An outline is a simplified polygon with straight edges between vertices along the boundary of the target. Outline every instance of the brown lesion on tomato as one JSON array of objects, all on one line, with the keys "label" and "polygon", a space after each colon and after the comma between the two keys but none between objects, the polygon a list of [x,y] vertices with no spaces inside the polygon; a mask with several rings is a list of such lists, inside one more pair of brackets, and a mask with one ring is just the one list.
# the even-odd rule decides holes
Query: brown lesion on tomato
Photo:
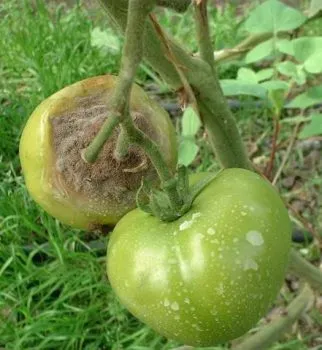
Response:
[{"label": "brown lesion on tomato", "polygon": [[[110,139],[106,142],[95,163],[90,164],[83,161],[81,157],[81,151],[87,147],[96,135],[109,114],[108,105],[109,96],[104,92],[76,98],[74,108],[57,115],[51,117],[52,137],[53,141],[55,178],[59,180],[57,187],[73,194],[78,193],[80,201],[83,197],[91,200],[87,203],[94,208],[103,203],[113,202],[115,205],[120,202],[127,203],[130,209],[135,203],[135,193],[144,177],[152,179],[157,179],[156,173],[150,161],[142,149],[135,146],[130,146],[126,157],[121,160],[115,159],[114,153],[119,132],[119,126],[115,130]],[[162,137],[149,122],[150,118],[147,114],[143,115],[141,111],[135,110],[131,112],[136,126],[158,143]]]}]

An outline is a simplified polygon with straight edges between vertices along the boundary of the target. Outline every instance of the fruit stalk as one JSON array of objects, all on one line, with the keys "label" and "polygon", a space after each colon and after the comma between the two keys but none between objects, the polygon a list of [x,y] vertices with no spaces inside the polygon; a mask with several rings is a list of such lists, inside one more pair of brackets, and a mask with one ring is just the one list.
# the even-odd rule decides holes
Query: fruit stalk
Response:
[{"label": "fruit stalk", "polygon": [[[156,0],[130,0],[128,4],[128,13],[125,31],[125,40],[123,48],[119,78],[115,88],[111,103],[111,116],[106,120],[96,136],[89,146],[84,150],[82,155],[84,160],[90,163],[94,162],[108,138],[111,136],[114,129],[120,123],[124,133],[122,138],[126,137],[128,144],[135,144],[143,148],[149,157],[157,172],[161,181],[161,186],[167,194],[173,208],[176,210],[182,205],[182,201],[175,186],[169,186],[173,181],[173,175],[169,168],[158,147],[149,137],[136,127],[131,117],[129,108],[131,88],[134,82],[136,72],[143,56],[143,37],[145,30],[147,18],[156,3]],[[125,151],[123,147],[122,151],[123,155]]]},{"label": "fruit stalk", "polygon": [[119,78],[117,82],[111,103],[111,113],[112,117],[107,118],[105,122],[93,141],[87,148],[84,153],[84,157],[87,162],[94,163],[105,142],[111,135],[114,128],[126,118],[130,118],[128,109],[131,91],[137,69],[142,59],[143,52],[142,47],[142,38],[147,17],[155,4],[155,0],[145,0],[144,3],[137,0],[129,0],[128,10],[130,14],[127,18],[125,37],[125,42],[123,48]]},{"label": "fruit stalk", "polygon": [[194,1],[195,18],[196,28],[199,47],[200,56],[203,60],[209,64],[211,68],[214,68],[214,64],[215,64],[213,52],[213,47],[210,35],[209,26],[207,6],[208,0],[204,0],[198,3]]}]

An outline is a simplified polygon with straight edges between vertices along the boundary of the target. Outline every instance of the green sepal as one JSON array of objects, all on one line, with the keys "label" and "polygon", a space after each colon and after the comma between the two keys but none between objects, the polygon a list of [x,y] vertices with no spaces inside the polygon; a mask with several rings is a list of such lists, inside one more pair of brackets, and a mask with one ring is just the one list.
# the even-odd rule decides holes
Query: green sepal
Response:
[{"label": "green sepal", "polygon": [[[181,199],[181,204],[179,204],[177,208],[174,208],[169,196],[166,191],[153,189],[147,181],[143,180],[137,194],[136,199],[138,208],[150,214],[159,218],[160,220],[168,222],[174,221],[186,213],[191,207],[194,200],[202,191],[217,175],[214,173],[201,180],[189,187],[188,173],[186,167],[178,167],[178,176],[167,183],[164,187],[170,188],[177,191]],[[147,204],[142,195],[143,191],[149,197],[149,203]]]},{"label": "green sepal", "polygon": [[142,178],[141,184],[137,192],[136,193],[136,203],[138,208],[143,211],[149,214],[153,214],[149,203],[143,198],[145,197],[146,199],[148,191],[150,192],[151,191],[151,187],[149,183]]},{"label": "green sepal", "polygon": [[180,165],[178,168],[178,175],[177,186],[177,190],[184,202],[185,200],[185,199],[189,194],[189,181],[188,170],[186,166]]},{"label": "green sepal", "polygon": [[173,221],[168,219],[172,216],[171,214],[173,211],[170,200],[169,199],[167,194],[161,191],[153,191],[150,196],[150,208],[154,216],[158,217],[159,218],[163,221]]}]

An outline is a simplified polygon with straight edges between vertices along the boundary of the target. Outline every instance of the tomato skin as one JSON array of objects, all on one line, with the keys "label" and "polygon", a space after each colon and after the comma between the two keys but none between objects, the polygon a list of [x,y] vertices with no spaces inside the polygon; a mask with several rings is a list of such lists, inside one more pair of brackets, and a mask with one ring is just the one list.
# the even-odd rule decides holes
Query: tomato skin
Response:
[{"label": "tomato skin", "polygon": [[[272,185],[255,173],[241,169],[226,169],[219,173],[195,200],[189,212],[175,222],[166,223],[137,209],[128,213],[119,221],[110,237],[107,255],[107,273],[111,284],[117,296],[132,314],[164,336],[192,346],[210,346],[236,338],[244,334],[263,317],[274,300],[283,282],[291,243],[291,230],[289,217],[282,201]],[[192,177],[193,182],[206,174],[198,174]]]},{"label": "tomato skin", "polygon": [[[43,101],[35,110],[29,118],[23,131],[20,143],[19,152],[22,169],[28,191],[33,198],[44,210],[64,223],[73,227],[87,230],[98,228],[102,225],[115,225],[124,214],[136,207],[135,198],[136,192],[140,185],[142,176],[150,175],[153,182],[157,183],[158,179],[152,164],[141,177],[137,172],[137,183],[133,181],[132,189],[123,186],[120,192],[115,191],[114,195],[107,198],[96,198],[80,192],[63,183],[64,178],[57,167],[57,154],[55,154],[53,136],[53,118],[59,119],[65,113],[74,113],[79,100],[95,95],[104,96],[108,102],[118,77],[110,75],[104,75],[83,80],[64,88]],[[134,84],[131,95],[130,108],[141,115],[154,133],[158,138],[157,142],[169,168],[174,170],[176,165],[176,137],[174,128],[168,115],[164,110],[148,97],[138,85]],[[134,174],[122,173],[120,168],[119,174],[111,176],[111,181],[117,181],[120,176],[129,177]],[[106,191],[97,187],[97,192],[102,193]],[[79,151],[79,162],[83,162],[81,158]]]}]

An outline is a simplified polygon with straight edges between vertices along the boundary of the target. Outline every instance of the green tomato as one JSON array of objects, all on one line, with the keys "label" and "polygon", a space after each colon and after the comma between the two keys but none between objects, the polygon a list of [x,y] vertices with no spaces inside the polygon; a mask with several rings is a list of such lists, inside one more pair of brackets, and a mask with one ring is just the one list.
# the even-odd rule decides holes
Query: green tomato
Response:
[{"label": "green tomato", "polygon": [[[82,160],[81,153],[93,139],[109,114],[109,105],[117,80],[117,76],[105,75],[87,79],[66,87],[46,99],[37,107],[28,120],[21,137],[19,153],[27,189],[33,198],[42,208],[65,224],[82,229],[98,229],[103,225],[115,225],[124,214],[136,207],[135,197],[143,177],[148,177],[153,185],[159,182],[155,169],[143,151],[137,147],[131,146],[127,157],[122,160],[117,159],[114,153],[118,133],[116,129],[111,138],[106,142],[95,163],[89,164]],[[132,117],[137,126],[157,144],[169,168],[174,170],[176,165],[176,141],[175,130],[167,113],[157,103],[150,99],[138,85],[134,84],[131,92],[130,107]]]},{"label": "green tomato", "polygon": [[[257,174],[244,169],[227,169],[220,172],[195,200],[191,209],[179,219],[173,222],[164,222],[137,209],[128,213],[119,221],[110,237],[107,259],[107,271],[110,282],[120,300],[132,314],[164,336],[192,346],[209,346],[236,338],[244,334],[263,317],[274,300],[283,282],[291,244],[291,229],[288,214],[278,194],[271,184]],[[192,182],[206,174],[196,174]]]}]

